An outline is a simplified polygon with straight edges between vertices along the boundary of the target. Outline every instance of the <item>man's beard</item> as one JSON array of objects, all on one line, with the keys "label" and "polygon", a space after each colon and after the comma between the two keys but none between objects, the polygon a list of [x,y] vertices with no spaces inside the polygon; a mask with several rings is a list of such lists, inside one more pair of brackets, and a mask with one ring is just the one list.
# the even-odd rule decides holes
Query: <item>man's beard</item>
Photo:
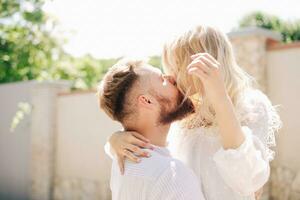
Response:
[{"label": "man's beard", "polygon": [[168,99],[164,97],[158,97],[158,101],[160,102],[161,108],[160,114],[159,123],[164,125],[169,124],[175,121],[180,120],[195,112],[195,108],[193,103],[192,102],[189,98],[185,98],[183,94],[180,92],[179,92],[177,100],[175,107],[170,111],[167,110],[168,105],[172,105],[172,102]]}]

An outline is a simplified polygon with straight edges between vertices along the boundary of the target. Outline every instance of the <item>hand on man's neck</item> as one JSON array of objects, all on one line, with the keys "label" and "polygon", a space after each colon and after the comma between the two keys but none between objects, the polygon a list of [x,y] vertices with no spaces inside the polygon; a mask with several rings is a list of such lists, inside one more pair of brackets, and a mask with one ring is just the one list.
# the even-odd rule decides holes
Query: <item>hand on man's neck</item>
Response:
[{"label": "hand on man's neck", "polygon": [[137,132],[145,137],[150,140],[150,143],[156,146],[162,147],[166,147],[167,145],[167,137],[170,126],[170,124],[164,125],[156,125],[148,123],[143,125],[137,126],[135,128],[131,128],[132,131],[136,131]]}]

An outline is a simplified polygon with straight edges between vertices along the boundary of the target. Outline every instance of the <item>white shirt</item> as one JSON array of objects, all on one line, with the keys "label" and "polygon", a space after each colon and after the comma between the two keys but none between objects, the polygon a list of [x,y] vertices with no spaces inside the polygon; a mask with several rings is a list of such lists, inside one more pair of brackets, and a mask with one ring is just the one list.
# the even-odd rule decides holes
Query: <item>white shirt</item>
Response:
[{"label": "white shirt", "polygon": [[117,161],[114,158],[112,166],[110,185],[112,193],[112,199],[115,200],[204,200],[200,185],[196,176],[193,171],[189,169],[181,162],[171,157],[169,151],[165,148],[155,147],[154,151],[148,150],[151,154],[151,158],[142,158],[140,163],[134,163],[128,160],[125,163],[125,171],[124,175],[121,175]]},{"label": "white shirt", "polygon": [[241,105],[240,109],[236,111],[238,117],[242,122],[242,129],[246,137],[244,143],[236,149],[223,150],[221,142],[218,127],[204,128],[194,128],[190,129],[182,127],[179,123],[172,124],[169,135],[169,146],[172,156],[180,160],[192,169],[200,180],[203,193],[207,200],[255,200],[254,193],[262,187],[268,180],[270,173],[269,161],[273,160],[273,155],[269,147],[275,144],[274,133],[280,128],[281,124],[279,116],[266,95],[258,90],[248,91]]}]

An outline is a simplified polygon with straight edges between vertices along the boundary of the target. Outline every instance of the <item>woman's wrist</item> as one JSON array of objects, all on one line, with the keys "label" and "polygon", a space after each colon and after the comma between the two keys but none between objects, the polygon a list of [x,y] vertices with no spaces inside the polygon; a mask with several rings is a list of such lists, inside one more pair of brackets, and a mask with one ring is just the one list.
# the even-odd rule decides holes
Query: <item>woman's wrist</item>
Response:
[{"label": "woman's wrist", "polygon": [[225,112],[223,111],[233,106],[232,103],[231,99],[230,98],[227,94],[226,94],[219,97],[214,100],[216,101],[212,101],[212,105],[216,113],[217,113],[220,112],[218,113]]},{"label": "woman's wrist", "polygon": [[235,110],[231,100],[229,96],[224,96],[224,98],[222,99],[218,99],[220,100],[218,104],[216,104],[214,108],[216,113],[216,118],[219,125],[222,138],[223,144],[224,149],[233,148],[233,149],[239,147],[243,142],[245,138],[242,132],[241,127],[238,120],[236,116]]}]

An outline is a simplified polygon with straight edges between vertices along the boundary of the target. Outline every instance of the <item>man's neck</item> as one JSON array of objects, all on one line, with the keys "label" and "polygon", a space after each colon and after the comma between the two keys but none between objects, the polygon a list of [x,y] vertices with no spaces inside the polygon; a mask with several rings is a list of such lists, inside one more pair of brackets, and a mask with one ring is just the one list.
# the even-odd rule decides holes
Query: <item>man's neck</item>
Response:
[{"label": "man's neck", "polygon": [[167,145],[167,137],[170,126],[170,124],[166,125],[159,125],[161,126],[155,125],[150,126],[152,125],[146,124],[148,125],[140,126],[140,128],[135,128],[134,130],[136,131],[148,139],[149,139],[151,144],[161,147],[166,147]]},{"label": "man's neck", "polygon": [[156,126],[150,127],[144,130],[142,134],[148,139],[149,139],[151,144],[158,146],[163,147],[167,146],[167,137],[170,126],[171,125],[166,125],[162,126]]}]

